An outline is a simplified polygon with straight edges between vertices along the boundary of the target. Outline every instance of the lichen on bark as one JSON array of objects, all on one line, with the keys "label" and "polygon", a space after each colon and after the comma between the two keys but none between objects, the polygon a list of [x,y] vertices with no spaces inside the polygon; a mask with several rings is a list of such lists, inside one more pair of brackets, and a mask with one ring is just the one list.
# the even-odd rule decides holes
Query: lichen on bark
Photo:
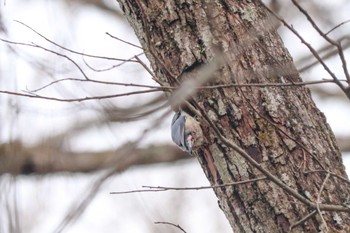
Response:
[{"label": "lichen on bark", "polygon": [[[216,77],[208,84],[222,84],[277,83],[301,81],[295,68],[292,59],[276,31],[276,24],[259,1],[195,0],[182,1],[130,0],[119,0],[125,15],[135,30],[156,75],[158,83],[163,86],[174,86],[193,76],[203,65],[212,63],[220,54],[226,59],[212,75]],[[208,89],[201,89],[192,98],[196,105],[204,110],[223,136],[238,145],[263,168],[271,172],[287,185],[312,202],[316,202],[318,193],[325,178],[325,172],[305,172],[312,170],[325,170],[346,178],[345,170],[332,132],[323,115],[316,107],[307,88],[300,86],[296,87],[239,87]],[[310,207],[298,201],[269,179],[230,187],[223,187],[214,189],[219,200],[219,204],[235,232],[288,232],[291,225],[310,213]],[[259,177],[262,173],[233,149],[224,144],[213,129],[203,119],[202,126],[206,142],[197,150],[198,160],[212,185],[222,184]],[[322,201],[326,203],[342,204],[350,194],[349,185],[332,175],[330,190],[323,190]],[[350,223],[348,213],[337,213],[337,218],[343,225],[336,224],[330,212],[323,215],[330,228],[346,233]],[[295,227],[294,232],[314,232],[322,228],[322,221],[318,215],[314,215],[311,219]],[[337,193],[329,191],[338,186],[342,191]]]}]

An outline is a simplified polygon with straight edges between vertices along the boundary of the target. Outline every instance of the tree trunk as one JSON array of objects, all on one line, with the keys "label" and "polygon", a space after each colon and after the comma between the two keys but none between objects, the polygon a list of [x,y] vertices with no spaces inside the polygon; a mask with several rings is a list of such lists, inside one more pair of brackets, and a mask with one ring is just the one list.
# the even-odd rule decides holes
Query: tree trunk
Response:
[{"label": "tree trunk", "polygon": [[[226,186],[214,189],[219,200],[219,204],[235,232],[291,232],[312,232],[325,231],[350,232],[349,209],[342,205],[348,201],[350,194],[349,183],[334,136],[324,116],[317,108],[311,98],[309,90],[302,86],[266,86],[220,87],[209,89],[200,89],[193,97],[194,107],[207,113],[208,119],[218,128],[220,136],[202,117],[200,121],[205,137],[205,143],[196,150],[197,157],[211,185],[225,184],[264,176],[266,179],[233,186]],[[174,86],[185,79],[195,76],[204,64],[209,64],[221,55],[225,60],[213,74],[214,78],[210,80],[211,85],[225,84],[278,83],[290,83],[301,82],[290,56],[276,31],[273,18],[259,1],[197,0],[179,1],[135,0],[118,0],[125,15],[135,31],[156,74],[156,81],[162,86]],[[309,214],[311,217],[299,224],[295,224]],[[237,149],[234,145],[238,145],[242,150]]]}]

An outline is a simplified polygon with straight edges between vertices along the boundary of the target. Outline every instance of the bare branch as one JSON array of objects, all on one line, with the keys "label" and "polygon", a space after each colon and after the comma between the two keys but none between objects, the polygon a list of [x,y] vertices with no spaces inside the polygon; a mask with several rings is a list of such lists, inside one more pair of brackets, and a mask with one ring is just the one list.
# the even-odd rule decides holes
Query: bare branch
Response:
[{"label": "bare branch", "polygon": [[317,210],[314,210],[307,215],[298,221],[294,223],[290,226],[290,230],[291,230],[299,225],[300,225],[312,217],[317,213]]},{"label": "bare branch", "polygon": [[315,173],[326,173],[331,175],[343,181],[349,185],[350,185],[350,181],[346,178],[339,175],[335,173],[324,170],[307,170],[309,171],[304,171],[304,174]]},{"label": "bare branch", "polygon": [[338,79],[336,76],[325,63],[322,59],[318,53],[302,36],[291,26],[283,19],[276,14],[272,11],[266,6],[264,4],[265,9],[266,9],[272,14],[281,22],[282,22],[284,26],[288,28],[293,34],[297,36],[302,43],[307,46],[307,47],[310,51],[323,67],[327,72],[333,79],[334,81],[346,95],[350,100],[350,93]]},{"label": "bare branch", "polygon": [[[135,149],[132,154],[133,160],[125,160],[122,153],[126,145],[121,146],[119,149],[99,152],[66,152],[63,148],[59,148],[45,142],[42,144],[32,147],[25,146],[18,142],[10,143],[0,145],[0,150],[4,152],[0,156],[0,174],[8,173],[11,174],[47,174],[59,172],[92,172],[98,170],[114,167],[116,165],[111,161],[118,161],[118,167],[115,171],[121,171],[133,166],[176,161],[181,159],[185,159],[189,158],[187,154],[173,145],[163,145],[151,146],[144,148]],[[16,148],[16,156],[14,157],[12,152],[13,148]]]},{"label": "bare branch", "polygon": [[165,87],[148,85],[144,85],[131,83],[115,82],[103,81],[93,79],[85,80],[87,79],[69,78],[62,78],[64,79],[59,79],[51,82],[37,89],[31,90],[28,91],[32,93],[37,92],[46,88],[50,86],[61,82],[68,81],[87,82],[95,83],[100,84],[109,85],[113,85],[129,87],[139,87],[148,88],[166,91],[166,90],[175,89],[177,88],[173,87]]},{"label": "bare branch", "polygon": [[28,43],[16,42],[11,41],[0,38],[1,41],[11,44],[18,45],[26,46],[30,47],[39,48],[43,50],[51,53],[64,58],[71,62],[79,71],[85,78],[87,80],[89,80],[88,76],[85,73],[79,65],[71,58],[66,55],[59,53],[41,46],[37,45],[33,43],[29,44]]},{"label": "bare branch", "polygon": [[141,64],[146,71],[151,75],[154,80],[156,80],[156,78],[153,72],[149,69],[145,63],[141,61],[137,55],[134,56],[135,58],[139,63],[140,64]]},{"label": "bare branch", "polygon": [[328,36],[329,33],[330,35],[330,33],[338,28],[343,25],[350,22],[350,20],[347,20],[337,25],[331,29],[327,32],[324,34]]},{"label": "bare branch", "polygon": [[140,46],[129,42],[119,38],[110,34],[111,33],[106,32],[106,34],[112,38],[122,42],[124,43],[140,49],[142,50],[144,49]]},{"label": "bare branch", "polygon": [[[343,54],[343,49],[340,43],[337,42],[328,37],[327,34],[323,33],[323,32],[318,26],[316,23],[311,17],[306,10],[302,8],[300,4],[295,0],[291,0],[293,3],[304,15],[314,28],[327,42],[333,45],[337,48],[340,59],[342,63],[344,73],[346,78],[348,82],[349,85],[350,83],[350,77],[349,72],[347,66],[347,64],[344,53]],[[350,96],[350,93],[348,93],[349,94]]]},{"label": "bare branch", "polygon": [[267,178],[265,177],[258,177],[258,178],[240,181],[229,183],[219,185],[209,186],[188,187],[174,187],[154,186],[142,186],[143,189],[127,191],[110,192],[110,194],[127,194],[131,193],[150,192],[158,192],[174,190],[177,191],[194,191],[208,189],[212,189],[224,187],[239,185],[258,181],[264,180]]},{"label": "bare branch", "polygon": [[154,222],[154,224],[165,224],[173,226],[177,228],[183,232],[186,233],[186,232],[183,228],[178,225],[168,222]]},{"label": "bare branch", "polygon": [[65,47],[49,39],[31,27],[24,23],[16,20],[14,21],[26,27],[45,40],[54,45],[66,51],[76,54],[88,57],[101,59],[117,61],[122,61],[122,62],[126,61],[131,62],[137,62],[134,60],[122,59],[110,57],[103,56],[99,56],[87,54],[75,51],[71,49]]},{"label": "bare branch", "polygon": [[98,100],[114,98],[126,96],[141,94],[156,92],[162,91],[163,90],[156,89],[152,89],[150,90],[145,90],[139,91],[129,92],[118,94],[95,96],[80,98],[72,98],[68,99],[53,97],[42,96],[40,95],[28,92],[28,94],[10,91],[4,91],[0,90],[0,93],[11,95],[26,97],[40,99],[50,100],[64,102],[79,102],[93,100]]},{"label": "bare branch", "polygon": [[317,211],[319,214],[326,229],[326,232],[330,231],[329,230],[326,222],[320,209],[321,197],[321,195],[325,186],[325,184],[327,181],[330,175],[330,173],[327,173],[327,174],[322,184],[318,194],[316,203],[317,205],[316,204]]},{"label": "bare branch", "polygon": [[[209,89],[222,88],[241,87],[264,87],[262,88],[269,87],[297,87],[311,85],[329,83],[335,83],[335,81],[334,80],[326,79],[322,79],[324,80],[312,81],[299,82],[287,83],[242,83],[224,84],[220,85],[204,86],[199,87],[199,89]],[[338,81],[345,82],[346,82],[346,80],[340,80]]]},{"label": "bare branch", "polygon": [[[261,88],[270,87],[298,87],[303,86],[320,84],[329,83],[334,83],[334,80],[324,79],[325,80],[313,81],[304,82],[284,83],[259,83],[239,84],[235,83],[231,84],[227,84],[207,86],[200,86],[196,89],[213,89],[222,88],[245,87],[263,87]],[[179,89],[177,88],[179,87],[161,86],[146,85],[131,83],[115,82],[103,81],[92,79],[87,79],[89,80],[84,79],[72,78],[62,78],[64,79],[59,79],[51,82],[39,88],[31,90],[27,90],[32,93],[40,91],[54,84],[67,81],[89,82],[108,85],[113,85],[131,87],[140,87],[158,89],[164,91]],[[347,81],[345,80],[338,80],[341,81]],[[138,59],[137,56],[134,57]]]},{"label": "bare branch", "polygon": [[[90,69],[95,72],[103,72],[111,70],[122,66],[123,65],[124,65],[129,62],[134,62],[136,61],[132,59],[134,58],[132,57],[121,62],[115,65],[113,65],[107,68],[99,69],[92,67],[92,65],[88,64],[87,60],[86,62],[84,55],[82,58],[85,65]],[[135,56],[140,56],[144,54],[143,52],[138,54]]]},{"label": "bare branch", "polygon": [[[310,60],[313,60],[314,56],[311,54],[307,54],[306,56],[301,58],[296,61],[297,65],[297,67],[302,67],[297,70],[300,72],[304,72],[309,69],[320,63],[316,60],[310,63]],[[333,57],[338,54],[336,49],[331,45],[328,44],[318,49],[318,53],[324,53],[324,54],[319,56],[325,61]],[[336,40],[338,41],[342,41],[346,40],[347,41],[342,44],[343,50],[347,49],[350,45],[350,41],[348,36],[344,36]]]}]

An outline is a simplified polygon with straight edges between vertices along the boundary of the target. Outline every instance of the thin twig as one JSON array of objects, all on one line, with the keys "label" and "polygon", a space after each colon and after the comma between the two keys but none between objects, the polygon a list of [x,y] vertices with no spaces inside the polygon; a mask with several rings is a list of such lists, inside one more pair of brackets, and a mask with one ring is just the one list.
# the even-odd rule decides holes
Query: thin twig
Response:
[{"label": "thin twig", "polygon": [[306,41],[298,32],[283,19],[263,4],[263,5],[267,11],[268,11],[272,14],[286,27],[295,35],[296,35],[303,44],[308,48],[315,58],[319,61],[322,66],[333,79],[334,81],[341,89],[347,96],[350,100],[350,93],[347,93],[347,91],[343,84],[340,82],[336,76],[325,63],[320,56],[316,50],[307,42]]},{"label": "thin twig", "polygon": [[[329,79],[314,81],[305,82],[285,83],[259,83],[239,84],[235,83],[231,84],[216,85],[208,86],[201,86],[196,89],[210,89],[223,88],[246,87],[262,87],[260,88],[269,87],[296,87],[300,86],[313,85],[327,83],[334,83],[334,81]],[[37,92],[46,88],[54,84],[65,81],[70,81],[89,82],[108,85],[113,85],[133,87],[139,87],[157,89],[165,91],[178,89],[178,87],[162,86],[145,85],[139,84],[130,83],[116,82],[103,81],[92,79],[87,79],[89,80],[84,79],[72,78],[62,78],[64,79],[59,79],[51,82],[41,87],[36,89],[30,90],[30,92]],[[339,80],[342,81],[347,81],[345,80]]]},{"label": "thin twig", "polygon": [[317,213],[317,210],[313,210],[313,211],[301,219],[290,226],[290,230],[291,230],[299,225],[300,225],[312,217]]},{"label": "thin twig", "polygon": [[304,8],[302,8],[300,4],[295,0],[291,0],[296,7],[300,10],[311,24],[316,31],[329,43],[335,46],[338,50],[338,52],[340,59],[341,60],[344,73],[345,76],[348,81],[349,85],[350,83],[350,77],[349,72],[347,67],[347,63],[343,51],[341,44],[328,37],[318,26],[316,23]]},{"label": "thin twig", "polygon": [[140,49],[142,50],[144,49],[140,46],[124,40],[110,34],[111,33],[106,32],[106,34],[112,38],[122,42],[129,45]]},{"label": "thin twig", "polygon": [[350,181],[348,179],[337,174],[326,170],[310,170],[302,172],[305,174],[314,173],[327,173],[335,177],[336,177],[341,180],[347,183],[348,184],[350,184]]},{"label": "thin twig", "polygon": [[132,83],[113,82],[96,80],[94,79],[84,80],[86,79],[70,78],[62,78],[64,79],[59,79],[51,82],[37,89],[31,90],[29,91],[32,92],[37,92],[46,88],[54,84],[56,84],[60,82],[69,81],[86,82],[90,82],[99,84],[110,85],[124,86],[129,87],[138,87],[154,89],[161,90],[165,91],[171,89],[177,89],[174,87],[165,87],[149,85],[136,84]]},{"label": "thin twig", "polygon": [[[114,57],[99,56],[87,54],[75,51],[71,49],[70,49],[58,44],[55,42],[49,39],[31,27],[24,23],[20,21],[15,20],[15,22],[16,22],[26,27],[45,40],[54,45],[66,51],[76,54],[88,57],[101,59],[119,61],[126,61],[125,59],[113,58]],[[132,60],[131,60],[133,62],[137,62]]]},{"label": "thin twig", "polygon": [[265,178],[267,177],[260,177],[258,178],[241,181],[234,182],[225,184],[210,186],[192,187],[172,187],[154,186],[141,186],[144,188],[148,188],[154,190],[176,190],[183,190],[181,191],[188,190],[197,190],[208,189],[212,189],[236,185],[249,183],[258,181],[267,179]]},{"label": "thin twig", "polygon": [[[337,49],[332,45],[328,45],[327,47],[322,48],[318,50],[319,53],[326,52],[324,55],[320,55],[321,59],[325,61],[328,59],[332,58],[334,56],[338,55]],[[297,62],[303,66],[299,69],[297,70],[301,73],[304,72],[314,66],[319,64],[320,63],[316,60],[310,63],[305,65],[304,63],[306,63],[311,59],[309,58],[313,58],[313,57],[312,53],[311,56],[304,57],[303,59],[299,59]],[[343,44],[342,45],[343,49],[346,50],[350,45],[350,41],[348,40]],[[343,38],[339,38],[338,41],[342,41],[344,38],[348,39],[347,37],[343,37]],[[326,51],[329,50],[331,51]]]},{"label": "thin twig", "polygon": [[165,224],[173,226],[179,229],[183,232],[186,233],[186,232],[183,228],[178,225],[168,222],[154,222],[154,224]]},{"label": "thin twig", "polygon": [[329,34],[336,29],[345,24],[350,22],[350,20],[347,20],[337,25],[327,32],[324,34],[328,36],[328,34]]},{"label": "thin twig", "polygon": [[[93,67],[86,61],[85,56],[82,56],[83,61],[86,66],[90,69],[95,72],[105,72],[119,67],[129,62],[135,62],[137,61],[133,60],[133,57],[128,59],[126,59],[115,65],[113,65],[107,68],[101,69],[97,69]],[[144,54],[143,52],[136,55],[138,55],[139,56]]]},{"label": "thin twig", "polygon": [[325,186],[325,184],[330,176],[330,172],[329,174],[328,172],[322,184],[318,194],[316,203],[317,205],[316,204],[317,211],[319,214],[326,229],[326,232],[330,231],[329,230],[326,222],[320,209],[321,197],[321,195]]},{"label": "thin twig", "polygon": [[35,94],[26,94],[17,92],[9,91],[4,91],[0,90],[0,93],[18,96],[40,99],[51,100],[63,102],[79,102],[91,100],[98,100],[114,98],[132,95],[149,93],[161,91],[163,90],[154,89],[150,89],[152,90],[145,90],[139,91],[129,92],[118,94],[95,96],[80,98],[63,99],[61,98],[43,96]]},{"label": "thin twig", "polygon": [[43,50],[51,53],[61,57],[65,58],[71,62],[75,67],[77,67],[80,72],[84,77],[87,80],[89,80],[88,76],[85,73],[79,65],[71,58],[66,55],[62,54],[52,50],[46,48],[35,44],[33,43],[28,43],[16,42],[0,38],[1,41],[11,44],[25,46],[37,48],[39,48]]},{"label": "thin twig", "polygon": [[149,69],[145,63],[141,61],[137,55],[134,56],[134,57],[138,62],[138,63],[142,65],[145,70],[151,75],[153,79],[157,80],[157,79],[153,72]]},{"label": "thin twig", "polygon": [[[303,82],[283,83],[238,83],[228,84],[216,85],[204,86],[198,87],[201,89],[210,89],[221,88],[240,87],[298,87],[302,86],[319,84],[328,83],[335,83],[334,80],[328,79],[322,79],[324,80],[310,81]],[[341,81],[347,81],[345,80],[338,80]]]},{"label": "thin twig", "polygon": [[147,189],[134,190],[128,191],[114,192],[110,192],[110,194],[127,194],[131,193],[148,192],[157,192],[174,190],[179,191],[192,191],[208,189],[213,189],[223,187],[232,186],[249,183],[264,180],[267,178],[265,177],[261,177],[253,179],[252,179],[234,182],[225,184],[210,186],[187,187],[174,187],[154,186],[142,186],[142,188],[149,188]]}]

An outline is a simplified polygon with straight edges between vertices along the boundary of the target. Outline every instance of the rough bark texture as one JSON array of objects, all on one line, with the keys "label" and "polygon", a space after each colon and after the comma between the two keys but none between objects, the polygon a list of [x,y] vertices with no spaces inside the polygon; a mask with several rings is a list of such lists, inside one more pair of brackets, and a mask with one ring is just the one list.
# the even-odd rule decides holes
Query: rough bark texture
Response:
[{"label": "rough bark texture", "polygon": [[[258,1],[200,0],[171,0],[167,1],[147,0],[118,0],[122,9],[136,33],[156,74],[157,80],[161,86],[175,85],[175,79],[180,82],[194,74],[200,65],[209,63],[219,56],[218,50],[223,52],[226,60],[214,74],[215,78],[209,84],[252,83],[276,83],[301,81],[294,67],[292,59],[275,30],[272,19]],[[307,88],[301,87],[238,87],[230,88],[202,89],[193,98],[200,107],[205,110],[210,118],[219,129],[222,135],[238,144],[258,163],[300,194],[315,203],[326,176],[325,172],[305,172],[313,170],[327,170],[344,177],[346,176],[340,153],[330,128],[324,116],[316,107]],[[232,187],[225,187],[214,190],[219,200],[219,204],[235,232],[289,232],[290,226],[314,210],[294,198],[270,180],[265,180]],[[212,185],[222,184],[259,177],[261,173],[247,161],[232,149],[223,144],[209,125],[201,121],[206,143],[197,150],[199,162]],[[349,184],[332,175],[325,184],[319,200],[323,203],[340,205],[347,201],[350,193]],[[330,231],[350,232],[350,218],[348,213],[325,212],[323,216]],[[311,218],[294,228],[293,232],[316,232],[326,230],[318,213]]]}]

